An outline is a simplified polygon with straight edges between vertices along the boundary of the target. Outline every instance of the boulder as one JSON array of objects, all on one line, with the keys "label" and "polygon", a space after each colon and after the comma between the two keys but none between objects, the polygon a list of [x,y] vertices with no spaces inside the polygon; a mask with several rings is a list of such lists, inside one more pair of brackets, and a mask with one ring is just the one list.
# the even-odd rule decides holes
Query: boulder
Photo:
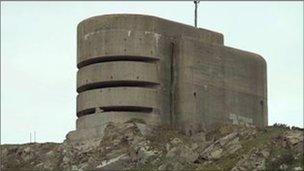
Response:
[{"label": "boulder", "polygon": [[150,150],[148,146],[144,147],[139,148],[138,153],[139,160],[141,163],[145,163],[149,160],[154,158],[157,157],[160,152],[155,150]]},{"label": "boulder", "polygon": [[303,131],[295,130],[290,130],[292,131],[288,131],[286,135],[284,137],[289,141],[291,145],[295,145],[299,143],[299,142],[303,142]]},{"label": "boulder", "polygon": [[219,159],[222,155],[223,149],[219,148],[219,149],[214,150],[210,152],[210,157],[209,158],[215,159]]},{"label": "boulder", "polygon": [[99,164],[96,168],[96,169],[101,170],[119,170],[126,167],[130,161],[130,159],[128,155],[127,154],[123,154],[121,155],[111,159],[102,161],[101,164]]},{"label": "boulder", "polygon": [[179,146],[174,147],[166,154],[166,158],[173,159],[174,159],[181,162],[186,162],[191,163],[195,161],[198,157],[198,153],[194,151],[189,147],[185,145],[181,145]]},{"label": "boulder", "polygon": [[198,143],[206,141],[206,133],[204,132],[201,132],[197,133],[191,136],[191,140],[195,142],[199,142]]},{"label": "boulder", "polygon": [[269,156],[269,151],[266,149],[260,150],[256,148],[253,148],[249,154],[245,154],[242,158],[242,159],[237,162],[235,166],[230,170],[232,171],[249,170],[265,170],[266,168],[266,160]]},{"label": "boulder", "polygon": [[168,161],[164,163],[158,167],[158,170],[167,170],[165,171],[170,170],[184,170],[184,168],[185,166],[181,163],[179,161],[173,160],[169,160],[171,161]]},{"label": "boulder", "polygon": [[203,150],[199,152],[201,158],[209,160],[219,159],[221,157],[225,155],[233,154],[234,153],[242,147],[239,141],[239,137],[237,137],[238,133],[231,133],[224,137],[219,139],[213,143]]}]

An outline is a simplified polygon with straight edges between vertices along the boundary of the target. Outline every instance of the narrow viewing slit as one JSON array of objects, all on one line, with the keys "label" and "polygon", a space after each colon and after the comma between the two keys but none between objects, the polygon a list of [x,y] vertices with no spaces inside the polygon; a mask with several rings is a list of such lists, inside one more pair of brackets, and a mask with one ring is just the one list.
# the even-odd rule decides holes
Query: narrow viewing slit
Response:
[{"label": "narrow viewing slit", "polygon": [[95,83],[89,84],[84,85],[78,88],[77,91],[79,93],[88,90],[103,88],[112,87],[154,87],[158,85],[159,85],[159,83],[143,81],[130,81],[124,80],[126,81],[107,81]]},{"label": "narrow viewing slit", "polygon": [[100,109],[104,112],[114,112],[118,111],[125,112],[142,112],[149,113],[153,111],[154,110],[150,107],[146,107],[130,106],[109,106],[105,107],[101,107]]},{"label": "narrow viewing slit", "polygon": [[[130,106],[129,106],[109,106],[105,107],[99,107],[101,113],[106,112],[136,112],[151,113],[153,110],[153,108],[149,107]],[[96,113],[96,109],[95,108],[92,108],[88,109],[78,112],[77,115],[79,117]]]},{"label": "narrow viewing slit", "polygon": [[78,118],[79,117],[87,115],[93,114],[97,111],[96,110],[95,108],[88,108],[90,109],[86,109],[81,111],[77,113]]},{"label": "narrow viewing slit", "polygon": [[158,59],[153,57],[139,56],[105,56],[101,57],[97,57],[86,60],[81,62],[77,64],[77,66],[79,69],[83,67],[91,64],[104,62],[119,61],[133,61],[148,62],[152,62],[160,60]]}]

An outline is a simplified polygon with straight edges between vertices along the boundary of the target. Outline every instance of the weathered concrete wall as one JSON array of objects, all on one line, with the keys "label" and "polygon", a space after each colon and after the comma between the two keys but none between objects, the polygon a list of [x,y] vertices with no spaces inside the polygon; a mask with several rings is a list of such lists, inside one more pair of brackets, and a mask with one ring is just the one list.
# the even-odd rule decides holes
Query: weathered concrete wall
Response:
[{"label": "weathered concrete wall", "polygon": [[161,58],[168,57],[171,52],[169,47],[171,42],[176,36],[183,35],[198,39],[207,43],[218,44],[223,44],[223,35],[215,32],[203,29],[193,29],[193,27],[179,23],[155,17],[143,15],[121,14],[116,14],[114,15],[107,15],[92,17],[81,22],[78,26],[77,33],[77,58],[78,68],[89,63],[93,63],[97,60],[103,61],[108,59],[109,57],[113,56],[121,58],[128,58],[139,60],[155,60]]},{"label": "weathered concrete wall", "polygon": [[225,122],[237,124],[244,123],[263,126],[267,123],[266,63],[262,58],[254,54],[226,47],[223,44],[223,35],[209,30],[201,29],[151,16],[126,14],[117,14],[93,17],[85,20],[78,25],[77,46],[77,66],[79,70],[77,74],[77,90],[79,94],[77,98],[77,130],[68,135],[72,139],[84,139],[89,138],[84,134],[88,134],[92,137],[101,136],[105,122],[123,122],[133,118],[139,119],[152,124],[173,124],[188,132],[211,128],[217,124]]},{"label": "weathered concrete wall", "polygon": [[201,129],[209,129],[218,124],[227,123],[242,124],[240,123],[255,125],[259,127],[263,127],[267,125],[267,109],[266,64],[265,60],[258,55],[251,53],[223,46],[207,44],[189,37],[182,36],[178,42],[175,51],[176,67],[175,65],[176,73],[175,99],[174,122],[177,126],[189,131],[193,131]]}]

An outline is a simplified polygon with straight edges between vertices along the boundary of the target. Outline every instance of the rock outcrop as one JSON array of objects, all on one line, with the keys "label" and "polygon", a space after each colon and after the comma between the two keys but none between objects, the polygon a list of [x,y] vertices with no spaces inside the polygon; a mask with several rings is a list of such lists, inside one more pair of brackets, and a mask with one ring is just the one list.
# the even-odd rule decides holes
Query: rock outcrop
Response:
[{"label": "rock outcrop", "polygon": [[303,170],[303,129],[295,128],[291,129],[285,126],[279,125],[272,126],[262,130],[249,127],[223,126],[215,130],[208,132],[201,132],[191,136],[187,136],[174,129],[166,127],[151,127],[141,123],[131,122],[119,124],[109,123],[106,128],[103,137],[99,139],[90,140],[79,142],[74,142],[67,139],[62,143],[33,143],[18,145],[1,145],[1,170],[92,170],[230,170],[235,171],[244,170]]}]

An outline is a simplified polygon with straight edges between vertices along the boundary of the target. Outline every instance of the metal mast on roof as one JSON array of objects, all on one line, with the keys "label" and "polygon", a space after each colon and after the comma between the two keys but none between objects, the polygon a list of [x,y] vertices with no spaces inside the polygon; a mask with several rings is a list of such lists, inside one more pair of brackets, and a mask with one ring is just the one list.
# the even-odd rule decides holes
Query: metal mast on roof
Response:
[{"label": "metal mast on roof", "polygon": [[195,8],[195,19],[194,23],[196,28],[197,28],[197,10],[198,2],[199,4],[200,0],[194,0]]}]

